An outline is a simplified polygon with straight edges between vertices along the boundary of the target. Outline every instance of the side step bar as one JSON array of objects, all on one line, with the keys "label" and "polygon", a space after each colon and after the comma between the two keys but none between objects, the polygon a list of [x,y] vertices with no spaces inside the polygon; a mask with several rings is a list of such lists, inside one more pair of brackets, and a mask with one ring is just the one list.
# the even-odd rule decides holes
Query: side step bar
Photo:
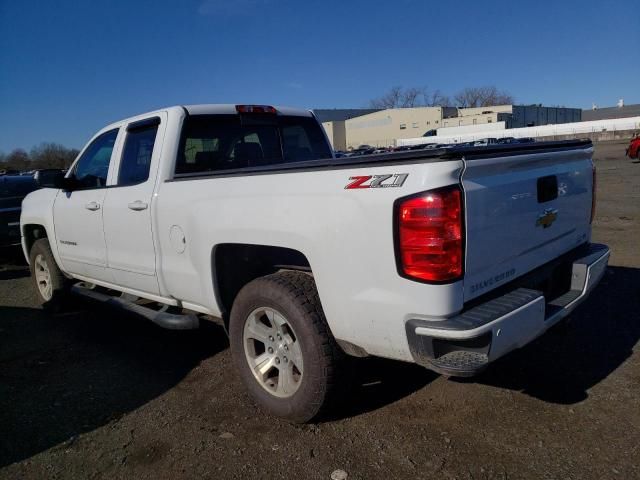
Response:
[{"label": "side step bar", "polygon": [[195,329],[199,327],[199,318],[194,314],[174,314],[163,311],[157,311],[152,309],[135,303],[131,300],[132,296],[115,297],[96,291],[91,288],[85,287],[80,284],[75,284],[71,289],[72,293],[134,313],[141,316],[166,329],[179,330]]}]

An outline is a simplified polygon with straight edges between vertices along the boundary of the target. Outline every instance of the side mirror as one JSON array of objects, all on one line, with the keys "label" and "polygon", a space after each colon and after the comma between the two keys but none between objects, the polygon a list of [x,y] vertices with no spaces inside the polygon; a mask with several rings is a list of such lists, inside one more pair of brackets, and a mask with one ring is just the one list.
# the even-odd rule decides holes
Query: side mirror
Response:
[{"label": "side mirror", "polygon": [[70,192],[75,190],[79,188],[79,183],[75,176],[67,177],[63,176],[62,180],[62,184],[61,188],[65,191]]},{"label": "side mirror", "polygon": [[36,172],[34,176],[35,183],[41,188],[45,188],[66,189],[70,182],[65,177],[65,173],[63,170],[55,169],[44,169]]}]

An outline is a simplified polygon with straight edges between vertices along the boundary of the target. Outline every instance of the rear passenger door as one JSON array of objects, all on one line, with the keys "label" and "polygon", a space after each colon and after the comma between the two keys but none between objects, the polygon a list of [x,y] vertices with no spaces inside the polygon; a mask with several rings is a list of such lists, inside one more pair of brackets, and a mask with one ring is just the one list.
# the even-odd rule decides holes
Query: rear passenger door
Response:
[{"label": "rear passenger door", "polygon": [[152,117],[130,123],[123,127],[125,134],[115,177],[107,192],[104,204],[104,229],[107,248],[107,265],[117,285],[152,294],[159,294],[159,288],[156,273],[156,255],[152,227],[152,204],[167,117],[165,112]]}]

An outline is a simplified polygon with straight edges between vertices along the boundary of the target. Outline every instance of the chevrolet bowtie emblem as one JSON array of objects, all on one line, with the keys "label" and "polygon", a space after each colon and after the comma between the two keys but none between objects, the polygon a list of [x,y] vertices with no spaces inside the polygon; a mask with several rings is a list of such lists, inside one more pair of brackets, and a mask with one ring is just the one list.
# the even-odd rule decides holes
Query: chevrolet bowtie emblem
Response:
[{"label": "chevrolet bowtie emblem", "polygon": [[543,213],[539,215],[536,222],[536,226],[541,226],[544,228],[550,227],[557,218],[558,214],[558,209],[546,209]]}]

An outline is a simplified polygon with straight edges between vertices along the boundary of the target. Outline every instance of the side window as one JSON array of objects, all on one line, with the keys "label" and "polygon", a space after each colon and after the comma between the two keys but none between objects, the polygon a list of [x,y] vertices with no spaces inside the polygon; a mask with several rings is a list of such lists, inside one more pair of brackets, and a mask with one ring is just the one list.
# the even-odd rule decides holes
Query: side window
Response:
[{"label": "side window", "polygon": [[82,155],[76,164],[73,175],[77,181],[80,189],[103,188],[106,184],[109,165],[116,138],[118,133],[118,129],[114,129],[101,135],[92,142]]},{"label": "side window", "polygon": [[146,121],[130,125],[127,130],[127,134],[119,169],[117,186],[135,185],[144,182],[148,179],[152,155],[158,127],[158,120],[150,119],[152,121]]}]

